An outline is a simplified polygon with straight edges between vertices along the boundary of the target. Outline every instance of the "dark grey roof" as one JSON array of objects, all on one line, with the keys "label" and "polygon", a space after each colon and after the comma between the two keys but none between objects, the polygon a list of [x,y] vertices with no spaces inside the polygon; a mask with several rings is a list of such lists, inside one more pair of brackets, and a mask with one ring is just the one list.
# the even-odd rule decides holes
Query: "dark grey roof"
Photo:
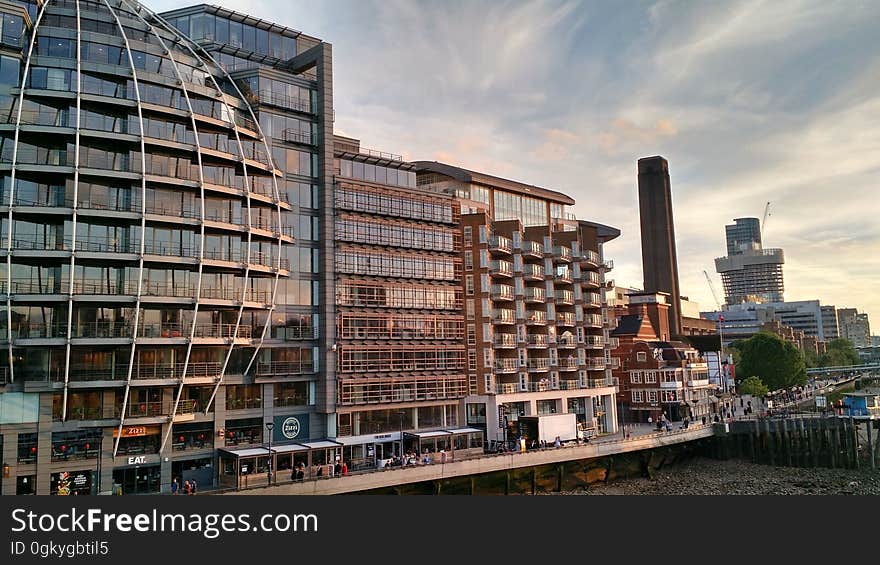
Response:
[{"label": "dark grey roof", "polygon": [[413,161],[412,163],[417,166],[417,172],[433,172],[443,174],[462,182],[483,184],[518,193],[531,195],[567,205],[574,205],[575,201],[570,197],[562,193],[544,188],[469,170],[434,161]]},{"label": "dark grey roof", "polygon": [[597,237],[603,242],[607,242],[620,236],[621,232],[619,229],[609,226],[586,220],[578,220],[578,223],[582,226],[589,226],[597,229]]},{"label": "dark grey roof", "polygon": [[610,332],[610,336],[633,335],[637,335],[640,330],[642,323],[642,316],[633,314],[621,316],[618,320],[618,326]]}]

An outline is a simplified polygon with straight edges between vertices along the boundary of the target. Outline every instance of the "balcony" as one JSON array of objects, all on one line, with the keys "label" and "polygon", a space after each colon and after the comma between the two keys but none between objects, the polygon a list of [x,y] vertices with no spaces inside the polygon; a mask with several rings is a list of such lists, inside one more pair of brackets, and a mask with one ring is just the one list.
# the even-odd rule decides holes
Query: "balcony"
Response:
[{"label": "balcony", "polygon": [[577,370],[579,365],[578,360],[572,357],[565,359],[560,359],[559,364],[559,369],[562,371],[568,371]]},{"label": "balcony", "polygon": [[512,254],[512,239],[499,235],[493,235],[489,237],[489,250],[494,253]]},{"label": "balcony", "polygon": [[603,326],[603,319],[601,315],[595,314],[584,315],[586,316],[584,322],[587,327],[600,328]]},{"label": "balcony", "polygon": [[567,336],[561,336],[557,338],[557,343],[559,348],[573,348],[578,347],[574,336],[569,335]]},{"label": "balcony", "polygon": [[562,246],[554,246],[552,249],[552,254],[554,259],[564,262],[571,262],[572,258],[572,253],[571,248]]},{"label": "balcony", "polygon": [[496,359],[494,365],[494,369],[496,373],[504,374],[509,373],[516,373],[518,369],[517,359]]},{"label": "balcony", "polygon": [[608,345],[609,349],[614,350],[619,348],[619,338],[615,337],[612,337],[608,338]]},{"label": "balcony", "polygon": [[619,369],[621,365],[620,360],[620,358],[616,357],[610,357],[607,364],[609,368],[614,369]]},{"label": "balcony", "polygon": [[581,280],[585,285],[590,286],[596,288],[600,288],[600,278],[597,272],[591,271],[581,271]]},{"label": "balcony", "polygon": [[601,307],[601,297],[599,293],[591,292],[584,292],[583,295],[583,302],[585,306],[594,307]]},{"label": "balcony", "polygon": [[567,290],[556,290],[555,293],[555,300],[557,304],[570,305],[574,304],[574,295],[573,291]]},{"label": "balcony", "polygon": [[271,377],[306,374],[314,372],[314,366],[313,361],[309,359],[295,361],[276,361],[265,363],[258,363],[255,374],[256,377]]},{"label": "balcony", "polygon": [[524,299],[526,302],[537,303],[541,303],[545,302],[546,298],[546,291],[542,288],[528,287],[525,288]]},{"label": "balcony", "polygon": [[529,280],[543,280],[545,275],[543,266],[527,264],[523,266],[523,275],[524,279]]},{"label": "balcony", "polygon": [[494,323],[501,324],[516,324],[515,314],[514,310],[510,309],[494,309],[492,312],[492,319]]},{"label": "balcony", "polygon": [[592,250],[584,250],[580,258],[585,262],[593,266],[598,266],[601,260],[598,253]]},{"label": "balcony", "polygon": [[496,301],[512,301],[515,299],[513,286],[507,285],[491,285],[491,298]]},{"label": "balcony", "polygon": [[575,322],[574,313],[560,313],[562,312],[558,313],[557,312],[556,321],[557,326],[574,326]]},{"label": "balcony", "polygon": [[607,271],[613,270],[614,266],[613,260],[609,259],[607,259],[602,263],[602,267]]},{"label": "balcony", "polygon": [[516,338],[515,334],[495,333],[493,340],[493,345],[498,348],[516,348]]},{"label": "balcony", "polygon": [[671,390],[682,389],[683,385],[682,381],[672,380],[667,381],[663,381],[659,383],[661,389]]},{"label": "balcony", "polygon": [[709,379],[699,379],[695,380],[687,380],[687,386],[691,388],[695,388],[708,387],[710,382]]},{"label": "balcony", "polygon": [[607,317],[603,317],[603,323],[608,329],[612,330],[618,328],[618,321],[617,317],[613,316],[609,317],[605,316]]},{"label": "balcony", "polygon": [[536,242],[525,241],[522,244],[521,250],[523,255],[526,256],[538,258],[543,258],[544,250],[544,246]]},{"label": "balcony", "polygon": [[544,372],[548,371],[550,367],[549,358],[539,358],[535,359],[528,359],[528,370],[531,372]]},{"label": "balcony", "polygon": [[518,385],[513,383],[500,383],[496,385],[496,394],[512,394],[520,392]]},{"label": "balcony", "polygon": [[541,334],[528,335],[527,346],[530,348],[544,348],[548,347],[548,336]]},{"label": "balcony", "polygon": [[601,349],[605,347],[604,339],[602,336],[587,335],[585,338],[585,344],[587,348],[596,349]]},{"label": "balcony", "polygon": [[566,266],[562,267],[556,267],[554,274],[555,280],[558,282],[565,282],[569,283],[572,282],[572,271],[569,267]]},{"label": "balcony", "polygon": [[540,311],[526,311],[526,323],[529,325],[546,325],[547,321],[547,316],[546,312]]},{"label": "balcony", "polygon": [[587,370],[604,370],[606,367],[605,359],[601,357],[588,357],[585,361],[585,365]]},{"label": "balcony", "polygon": [[503,260],[491,260],[489,266],[489,271],[493,276],[506,277],[513,277],[513,265],[511,262]]}]

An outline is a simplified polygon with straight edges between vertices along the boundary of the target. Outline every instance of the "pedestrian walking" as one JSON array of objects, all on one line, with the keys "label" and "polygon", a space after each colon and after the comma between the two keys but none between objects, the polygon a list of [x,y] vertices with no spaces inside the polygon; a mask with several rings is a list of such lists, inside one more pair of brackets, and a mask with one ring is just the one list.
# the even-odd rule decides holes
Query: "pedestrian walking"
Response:
[{"label": "pedestrian walking", "polygon": [[189,480],[185,480],[183,488],[184,489],[184,493],[187,495],[191,495],[192,493],[192,488],[191,484]]},{"label": "pedestrian walking", "polygon": [[197,484],[194,478],[191,482],[191,494],[195,495],[197,488]]},{"label": "pedestrian walking", "polygon": [[179,483],[177,478],[174,478],[171,485],[171,494],[173,495],[177,495],[178,493],[179,487]]}]

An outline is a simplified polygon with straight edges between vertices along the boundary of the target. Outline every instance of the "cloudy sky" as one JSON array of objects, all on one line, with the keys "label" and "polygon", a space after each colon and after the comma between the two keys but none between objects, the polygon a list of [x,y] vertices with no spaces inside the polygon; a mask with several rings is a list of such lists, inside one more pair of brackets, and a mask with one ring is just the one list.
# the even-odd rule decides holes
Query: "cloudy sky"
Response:
[{"label": "cloudy sky", "polygon": [[[787,300],[821,299],[823,303],[869,311],[876,335],[880,333],[880,48],[880,4],[873,1],[732,1],[574,2],[435,1],[221,0],[222,5],[294,28],[334,44],[336,131],[362,140],[363,145],[417,159],[437,160],[562,191],[577,199],[577,216],[619,227],[624,234],[605,250],[615,261],[614,279],[620,284],[642,286],[637,196],[637,158],[660,154],[669,160],[682,291],[707,309],[714,304],[702,271],[707,269],[722,292],[713,259],[725,253],[724,224],[739,216],[762,217],[766,201],[771,201],[764,246],[784,248]],[[145,0],[156,11],[182,6],[180,1]]]}]

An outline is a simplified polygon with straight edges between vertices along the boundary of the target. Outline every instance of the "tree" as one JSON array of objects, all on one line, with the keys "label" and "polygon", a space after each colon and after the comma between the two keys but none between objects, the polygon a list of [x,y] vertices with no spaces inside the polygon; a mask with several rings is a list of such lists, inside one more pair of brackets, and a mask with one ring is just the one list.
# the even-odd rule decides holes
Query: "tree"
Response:
[{"label": "tree", "polygon": [[811,349],[805,349],[803,352],[805,363],[808,368],[818,367],[822,366],[821,363],[820,356],[816,352]]},{"label": "tree", "polygon": [[746,378],[757,375],[770,390],[776,390],[804,385],[807,381],[806,368],[803,356],[799,350],[791,343],[784,340],[776,334],[765,332],[759,332],[750,338],[737,343],[741,356],[740,364],[737,368],[738,377]]},{"label": "tree", "polygon": [[819,357],[820,366],[830,367],[831,366],[848,366],[862,364],[859,356],[850,340],[843,338],[839,338],[831,341],[826,344],[826,352]]},{"label": "tree", "polygon": [[769,390],[759,377],[755,376],[751,376],[743,380],[739,385],[739,393],[742,395],[750,395],[754,397],[762,398],[768,394]]}]

